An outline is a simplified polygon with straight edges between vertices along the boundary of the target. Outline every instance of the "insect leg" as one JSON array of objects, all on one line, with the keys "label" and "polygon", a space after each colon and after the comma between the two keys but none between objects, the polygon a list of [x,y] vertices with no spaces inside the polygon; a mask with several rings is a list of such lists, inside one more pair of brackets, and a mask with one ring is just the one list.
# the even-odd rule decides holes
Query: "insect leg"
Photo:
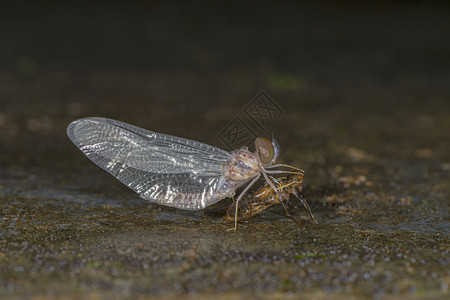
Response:
[{"label": "insect leg", "polygon": [[280,201],[283,206],[284,210],[285,208],[286,216],[289,218],[293,220],[296,224],[300,226],[300,223],[293,217],[292,216],[289,211],[287,207],[285,205],[283,201]]},{"label": "insect leg", "polygon": [[234,230],[238,229],[237,228],[238,210],[238,205],[240,200],[250,187],[257,181],[260,176],[260,174],[258,174],[247,186],[236,199],[235,217],[235,226]]},{"label": "insect leg", "polygon": [[276,193],[278,194],[278,189],[277,189],[269,178],[267,174],[264,172],[262,172],[263,175],[267,182]]},{"label": "insect leg", "polygon": [[299,194],[296,192],[292,193],[299,199],[304,206],[308,212],[310,216],[310,217],[315,224],[319,224],[318,223],[315,219],[309,206],[307,202],[303,197],[303,196]]},{"label": "insect leg", "polygon": [[264,168],[269,169],[279,167],[283,167],[290,168],[299,172],[299,173],[303,173],[303,174],[305,173],[304,170],[301,169],[290,165],[282,164],[277,164],[273,165],[267,166]]},{"label": "insect leg", "polygon": [[[299,174],[299,172],[297,171],[292,171],[276,170],[265,170],[268,168],[266,167],[264,171],[265,173],[272,174]],[[300,173],[303,174],[305,173]]]}]

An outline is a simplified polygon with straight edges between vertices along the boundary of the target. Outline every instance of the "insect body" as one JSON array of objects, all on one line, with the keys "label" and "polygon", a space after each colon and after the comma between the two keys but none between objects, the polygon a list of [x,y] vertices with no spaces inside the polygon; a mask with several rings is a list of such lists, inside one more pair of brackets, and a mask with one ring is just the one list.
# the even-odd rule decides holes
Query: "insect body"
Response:
[{"label": "insect body", "polygon": [[91,160],[137,193],[143,198],[160,204],[188,210],[195,210],[202,209],[222,199],[233,196],[237,188],[248,182],[248,184],[236,199],[236,204],[256,180],[262,175],[272,189],[276,192],[276,188],[269,179],[267,174],[290,173],[282,170],[268,170],[277,167],[287,167],[297,170],[296,168],[275,163],[281,150],[275,140],[271,141],[264,138],[257,138],[255,142],[257,150],[253,153],[245,149],[238,149],[230,152],[199,142],[150,131],[115,120],[103,118],[85,118],[72,122],[67,129],[67,134],[74,144]]},{"label": "insect body", "polygon": [[302,185],[304,173],[301,169],[299,171],[286,177],[278,178],[271,178],[275,181],[275,185],[277,192],[273,190],[269,184],[267,183],[251,194],[244,195],[239,204],[235,201],[232,204],[228,209],[223,219],[226,221],[236,221],[236,208],[238,212],[237,217],[238,220],[247,220],[273,205],[278,204],[282,204],[285,209],[288,216],[291,217],[286,208],[285,203],[288,203],[291,195],[295,195],[300,200],[307,210],[312,221],[317,224],[317,222],[314,217],[309,206],[299,193],[302,191]]}]

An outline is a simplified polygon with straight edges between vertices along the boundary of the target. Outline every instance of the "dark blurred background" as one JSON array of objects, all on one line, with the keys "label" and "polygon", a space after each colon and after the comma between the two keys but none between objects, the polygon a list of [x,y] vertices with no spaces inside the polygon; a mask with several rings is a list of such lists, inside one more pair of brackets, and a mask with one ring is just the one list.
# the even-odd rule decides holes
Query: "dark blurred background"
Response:
[{"label": "dark blurred background", "polygon": [[[368,134],[377,134],[375,142],[383,143],[382,138],[389,139],[389,126],[401,126],[405,132],[431,129],[443,120],[435,114],[446,114],[449,108],[450,32],[449,5],[438,1],[372,1],[361,3],[326,1],[243,2],[239,1],[186,2],[178,1],[116,1],[74,2],[62,1],[16,1],[3,5],[0,21],[0,94],[1,162],[4,167],[14,162],[20,165],[61,165],[65,155],[74,154],[63,130],[71,120],[86,116],[102,116],[118,119],[157,131],[193,138],[206,142],[219,131],[251,101],[260,90],[264,90],[287,112],[282,119],[271,123],[268,130],[278,136],[285,149],[291,139],[318,149],[337,135],[342,135],[342,143],[357,143]],[[443,151],[434,135],[430,142],[436,151]],[[392,117],[388,123],[382,120],[387,114]],[[352,126],[352,117],[359,126]],[[369,133],[377,129],[384,132]]]}]

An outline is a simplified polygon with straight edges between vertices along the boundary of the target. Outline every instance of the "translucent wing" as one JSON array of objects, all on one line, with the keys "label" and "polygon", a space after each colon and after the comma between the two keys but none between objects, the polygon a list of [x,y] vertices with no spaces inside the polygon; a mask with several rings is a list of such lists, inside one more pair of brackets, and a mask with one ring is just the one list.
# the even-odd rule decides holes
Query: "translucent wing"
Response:
[{"label": "translucent wing", "polygon": [[115,120],[103,118],[86,118],[72,122],[67,129],[67,134],[74,144],[90,159],[96,164],[110,173],[130,188],[138,193],[141,197],[161,204],[189,210],[201,209],[233,194],[236,186],[229,183],[222,175],[222,171],[229,159],[230,154],[226,151],[203,143],[150,131]]}]

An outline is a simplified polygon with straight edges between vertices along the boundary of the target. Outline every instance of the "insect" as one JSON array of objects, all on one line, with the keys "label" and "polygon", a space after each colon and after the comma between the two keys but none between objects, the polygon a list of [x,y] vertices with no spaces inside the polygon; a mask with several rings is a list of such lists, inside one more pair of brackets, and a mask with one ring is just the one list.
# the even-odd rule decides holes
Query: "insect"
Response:
[{"label": "insect", "polygon": [[[227,197],[233,197],[237,188],[247,183],[247,185],[236,199],[236,214],[235,230],[237,226],[237,205],[242,197],[253,184],[262,176],[273,190],[277,190],[267,174],[290,173],[282,167],[297,171],[295,167],[275,163],[280,153],[280,147],[275,140],[270,141],[264,138],[259,138],[255,140],[256,151],[253,153],[244,148],[229,152],[200,142],[150,131],[122,122],[105,118],[90,117],[73,121],[67,128],[67,133],[72,142],[91,160],[100,167],[111,174],[143,198],[159,204],[187,210],[199,210]],[[271,168],[282,168],[275,170]]]},{"label": "insect", "polygon": [[[296,223],[297,221],[291,217],[284,203],[288,203],[291,195],[295,195],[302,203],[308,212],[311,219],[315,224],[318,224],[314,217],[308,204],[304,198],[299,194],[302,190],[302,184],[304,176],[304,171],[300,170],[299,171],[286,177],[278,178],[270,177],[275,183],[278,192],[275,192],[268,183],[259,188],[251,194],[244,195],[239,203],[237,218],[240,220],[247,220],[273,205],[278,204],[282,204],[288,217],[292,218]],[[226,221],[236,221],[236,214],[235,214],[237,203],[235,200],[228,209],[223,219]]]}]

